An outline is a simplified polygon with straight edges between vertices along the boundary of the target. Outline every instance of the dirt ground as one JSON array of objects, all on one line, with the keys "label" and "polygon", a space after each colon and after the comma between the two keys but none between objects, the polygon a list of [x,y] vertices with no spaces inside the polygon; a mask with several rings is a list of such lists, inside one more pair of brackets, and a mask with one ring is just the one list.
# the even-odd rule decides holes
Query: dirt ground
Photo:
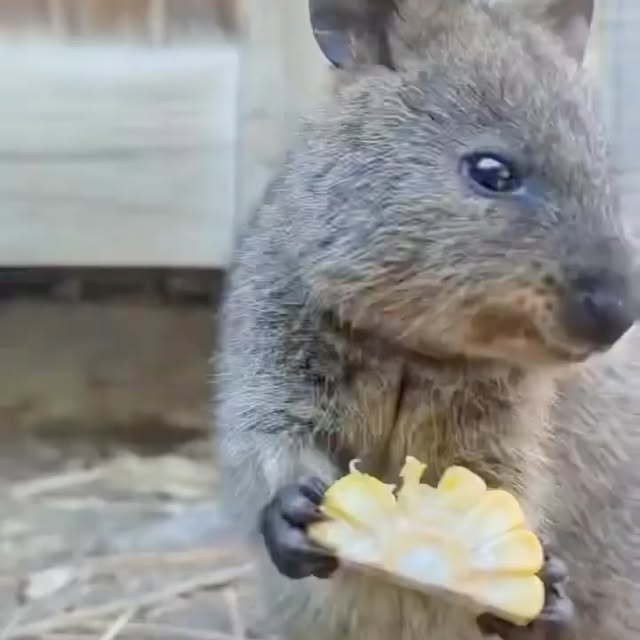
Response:
[{"label": "dirt ground", "polygon": [[211,309],[122,303],[105,305],[26,302],[3,302],[0,314],[0,619],[0,640],[111,640],[117,639],[234,640],[262,637],[253,623],[252,569],[250,553],[232,537],[216,503],[217,478],[209,433]]},{"label": "dirt ground", "polygon": [[93,444],[90,439],[53,440],[26,436],[7,438],[0,445],[0,634],[2,640],[32,639],[55,640],[134,638],[170,638],[176,640],[218,640],[260,637],[251,626],[251,562],[249,553],[232,540],[214,502],[216,479],[207,443],[194,441],[164,453],[126,449],[117,442]]}]

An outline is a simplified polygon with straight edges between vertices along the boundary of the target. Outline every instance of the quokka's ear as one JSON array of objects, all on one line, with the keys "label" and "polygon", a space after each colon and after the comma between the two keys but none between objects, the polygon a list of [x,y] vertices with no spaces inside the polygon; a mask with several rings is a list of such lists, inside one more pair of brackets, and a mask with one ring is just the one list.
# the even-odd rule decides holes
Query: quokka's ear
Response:
[{"label": "quokka's ear", "polygon": [[[563,44],[565,52],[579,64],[583,63],[589,39],[594,15],[594,0],[519,0],[526,8],[540,17],[545,25]],[[505,3],[512,0],[500,0]]]},{"label": "quokka's ear", "polygon": [[389,43],[389,32],[395,19],[403,12],[405,19],[423,19],[437,9],[453,8],[465,4],[488,5],[495,4],[512,5],[514,11],[521,10],[540,20],[562,42],[566,54],[581,64],[585,55],[594,15],[594,0],[309,0],[311,23],[315,39],[326,58],[334,65],[340,67],[356,64],[374,64],[395,68]]},{"label": "quokka's ear", "polygon": [[551,27],[563,42],[567,53],[579,63],[583,62],[588,43],[593,21],[594,9],[594,0],[552,0],[547,10],[547,17]]},{"label": "quokka's ear", "polygon": [[335,66],[342,67],[352,64],[368,64],[383,65],[393,68],[388,41],[388,29],[398,9],[396,0],[309,0],[311,23],[315,38],[324,56]]}]

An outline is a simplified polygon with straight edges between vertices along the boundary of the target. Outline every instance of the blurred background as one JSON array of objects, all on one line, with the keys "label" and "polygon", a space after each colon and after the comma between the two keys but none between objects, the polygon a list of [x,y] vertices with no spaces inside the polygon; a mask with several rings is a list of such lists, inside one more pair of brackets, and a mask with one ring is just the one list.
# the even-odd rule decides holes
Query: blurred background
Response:
[{"label": "blurred background", "polygon": [[[245,552],[229,536],[216,507],[216,468],[209,439],[211,358],[215,358],[215,320],[221,282],[235,236],[282,159],[299,115],[326,90],[327,70],[312,41],[305,0],[0,0],[0,640],[34,638],[53,640],[136,638],[218,640],[262,637],[253,624],[250,571]],[[600,1],[588,62],[603,92],[628,222],[640,229],[635,211],[640,197],[639,110],[640,5],[634,0]]]}]

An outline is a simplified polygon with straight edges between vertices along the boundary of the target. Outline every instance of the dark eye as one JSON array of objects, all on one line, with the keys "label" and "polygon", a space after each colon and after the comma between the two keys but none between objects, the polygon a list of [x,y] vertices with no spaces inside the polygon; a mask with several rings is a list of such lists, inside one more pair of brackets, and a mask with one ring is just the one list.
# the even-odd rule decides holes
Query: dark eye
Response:
[{"label": "dark eye", "polygon": [[463,174],[485,193],[494,194],[504,194],[516,192],[521,186],[521,177],[514,163],[501,155],[493,153],[477,152],[467,155],[462,159],[461,168]]}]

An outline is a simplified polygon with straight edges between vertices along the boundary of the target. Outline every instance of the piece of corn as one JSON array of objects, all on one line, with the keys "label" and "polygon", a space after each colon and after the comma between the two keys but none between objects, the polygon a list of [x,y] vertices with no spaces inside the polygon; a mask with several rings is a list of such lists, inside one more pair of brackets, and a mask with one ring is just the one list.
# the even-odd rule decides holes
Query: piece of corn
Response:
[{"label": "piece of corn", "polygon": [[540,614],[544,603],[544,586],[537,574],[543,566],[543,550],[538,538],[525,527],[524,515],[516,499],[505,491],[488,489],[484,481],[465,467],[451,467],[443,475],[437,487],[419,483],[426,465],[409,456],[401,472],[402,484],[399,490],[357,470],[355,461],[351,464],[350,473],[337,481],[326,491],[322,508],[329,519],[309,526],[309,535],[316,542],[332,550],[343,564],[384,575],[388,579],[422,591],[458,597],[477,612],[490,612],[518,625],[526,625]]}]

